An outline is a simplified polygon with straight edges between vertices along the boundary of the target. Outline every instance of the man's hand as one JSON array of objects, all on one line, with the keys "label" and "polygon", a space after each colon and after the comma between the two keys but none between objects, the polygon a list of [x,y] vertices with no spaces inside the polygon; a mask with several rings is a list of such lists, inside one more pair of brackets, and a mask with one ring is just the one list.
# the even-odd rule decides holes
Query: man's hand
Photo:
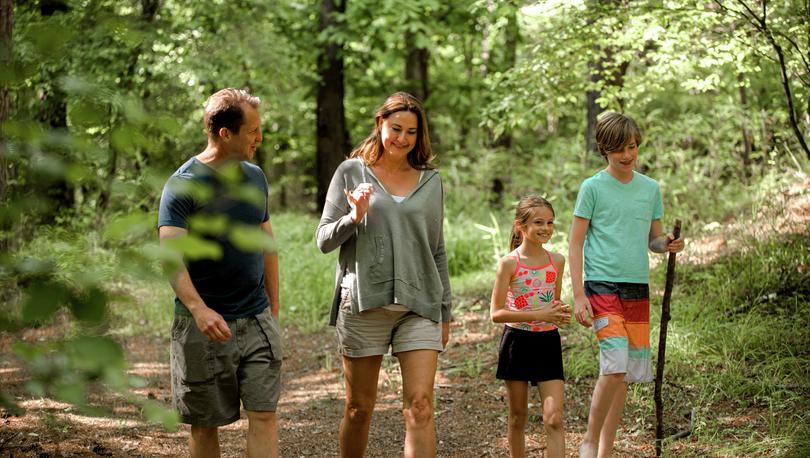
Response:
[{"label": "man's hand", "polygon": [[207,307],[205,307],[192,313],[198,328],[209,340],[216,342],[223,342],[228,340],[232,335],[227,323],[221,315]]},{"label": "man's hand", "polygon": [[593,314],[592,307],[589,301],[584,295],[580,297],[574,297],[574,303],[575,315],[579,323],[586,327],[590,327],[592,323]]},{"label": "man's hand", "polygon": [[442,327],[442,344],[446,349],[447,344],[449,341],[449,331],[450,323],[448,322],[443,322],[441,323]]}]

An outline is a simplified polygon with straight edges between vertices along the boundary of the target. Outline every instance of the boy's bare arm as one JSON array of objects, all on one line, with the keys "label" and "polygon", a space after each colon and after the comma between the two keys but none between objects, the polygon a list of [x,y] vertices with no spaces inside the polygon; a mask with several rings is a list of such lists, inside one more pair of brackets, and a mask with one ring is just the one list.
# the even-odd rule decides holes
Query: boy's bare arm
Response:
[{"label": "boy's bare arm", "polygon": [[674,235],[670,233],[664,233],[662,225],[660,220],[652,220],[650,228],[648,248],[652,251],[658,253],[664,253],[669,252],[676,253],[682,251],[684,248],[684,242],[682,237],[675,239]]},{"label": "boy's bare arm", "polygon": [[574,298],[574,309],[577,320],[584,326],[589,327],[593,316],[592,308],[584,292],[583,277],[583,248],[586,235],[590,224],[590,220],[576,216],[574,216],[571,227],[571,233],[569,239],[569,257],[570,271],[572,286],[572,291]]}]

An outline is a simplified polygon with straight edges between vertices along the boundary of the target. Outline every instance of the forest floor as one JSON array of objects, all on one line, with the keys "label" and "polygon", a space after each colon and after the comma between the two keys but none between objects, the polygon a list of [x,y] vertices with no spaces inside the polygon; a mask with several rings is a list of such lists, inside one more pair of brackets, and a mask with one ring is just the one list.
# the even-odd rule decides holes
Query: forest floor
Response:
[{"label": "forest floor", "polygon": [[[167,432],[163,427],[145,422],[138,408],[122,396],[100,388],[92,391],[91,404],[113,409],[109,415],[94,417],[84,415],[69,405],[45,398],[34,398],[23,391],[25,375],[10,355],[13,341],[46,342],[63,334],[67,323],[61,319],[53,326],[14,333],[0,333],[0,390],[13,396],[26,413],[18,417],[0,409],[0,457],[58,457],[65,456],[166,457],[185,456],[189,430],[184,424],[175,432]],[[489,322],[487,310],[489,298],[484,293],[460,298],[461,310],[451,328],[451,343],[440,357],[435,406],[439,457],[508,457],[506,438],[506,393],[502,383],[494,378],[500,327]],[[335,353],[334,331],[331,327],[306,335],[293,326],[285,325],[284,388],[278,409],[281,451],[284,457],[337,457],[337,428],[342,416],[344,391],[339,356]],[[401,457],[404,434],[400,396],[401,380],[395,358],[386,355],[380,377],[378,400],[372,422],[367,457]],[[169,346],[168,339],[144,336],[121,339],[131,365],[129,373],[145,378],[147,385],[135,391],[140,396],[170,403]],[[616,443],[614,457],[654,457],[654,413],[651,383],[639,404],[628,404]],[[565,404],[567,456],[575,456],[587,422],[588,408],[595,378],[567,379]],[[713,405],[711,415],[732,431],[741,425],[767,436],[769,414],[765,406],[740,409],[732,405]],[[539,397],[535,391],[530,397],[530,420],[527,430],[527,456],[545,456],[545,441]],[[223,457],[245,457],[247,422],[244,418],[220,430]],[[805,229],[810,218],[810,204],[805,183],[786,194],[788,219],[797,219]],[[692,436],[667,444],[668,456],[727,456]],[[690,243],[690,253],[684,260],[692,263],[710,262],[713,253],[728,248],[721,236],[713,235]],[[591,337],[583,332],[564,333],[564,348],[591,348],[593,366],[597,365],[596,348]],[[666,421],[670,433],[688,426],[683,407],[675,406]],[[591,339],[588,344],[575,339]]]},{"label": "forest floor", "polygon": [[[67,404],[22,394],[23,375],[17,367],[7,366],[1,369],[0,389],[13,395],[26,411],[21,417],[5,413],[0,421],[0,457],[112,456],[117,457],[167,457],[184,455],[189,433],[187,425],[172,433],[143,420],[137,407],[127,402],[122,396],[101,389],[92,395],[92,405],[112,407],[112,415],[97,417],[85,416]],[[501,381],[495,380],[496,350],[501,328],[490,323],[486,312],[466,312],[451,330],[452,342],[441,356],[436,386],[436,422],[438,433],[438,455],[444,457],[474,457],[507,456],[505,390]],[[338,356],[335,352],[333,328],[313,334],[303,334],[288,326],[286,332],[287,351],[284,361],[284,388],[278,409],[282,457],[320,457],[337,456],[337,428],[342,416],[344,390]],[[372,423],[367,457],[400,457],[404,436],[400,393],[401,378],[394,358],[386,355],[380,377],[378,400]],[[170,402],[168,340],[138,337],[123,341],[131,366],[131,373],[147,379],[148,385],[135,391],[146,397]],[[574,445],[579,443],[587,421],[587,409],[594,379],[570,380],[566,387],[566,410],[568,456],[574,456]],[[616,445],[616,456],[639,457],[654,456],[654,432],[652,410],[648,405],[646,420],[625,422]],[[221,429],[222,455],[226,457],[246,456],[245,446],[247,423],[243,413],[242,420]],[[538,396],[535,391],[529,399],[533,404],[527,437],[527,456],[544,456],[545,442]],[[22,338],[27,341],[46,341],[53,329],[26,331]],[[4,336],[0,348],[7,355],[11,345],[10,336]],[[751,418],[758,418],[757,412],[751,412]]]}]

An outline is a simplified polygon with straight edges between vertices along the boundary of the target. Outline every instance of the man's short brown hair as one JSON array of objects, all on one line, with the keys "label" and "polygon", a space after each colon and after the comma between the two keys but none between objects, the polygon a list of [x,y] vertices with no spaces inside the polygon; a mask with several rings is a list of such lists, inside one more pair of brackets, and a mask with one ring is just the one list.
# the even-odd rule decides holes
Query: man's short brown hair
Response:
[{"label": "man's short brown hair", "polygon": [[231,88],[227,88],[219,91],[210,96],[206,102],[204,113],[204,124],[207,132],[214,137],[218,137],[220,129],[224,127],[230,130],[233,134],[238,134],[241,126],[244,122],[244,115],[243,104],[247,104],[258,110],[260,103],[260,98],[251,95],[245,90]]},{"label": "man's short brown hair", "polygon": [[599,152],[603,156],[613,152],[622,150],[628,142],[634,139],[637,145],[641,145],[642,137],[639,128],[633,119],[620,113],[612,112],[606,112],[599,120],[596,126],[596,141]]}]

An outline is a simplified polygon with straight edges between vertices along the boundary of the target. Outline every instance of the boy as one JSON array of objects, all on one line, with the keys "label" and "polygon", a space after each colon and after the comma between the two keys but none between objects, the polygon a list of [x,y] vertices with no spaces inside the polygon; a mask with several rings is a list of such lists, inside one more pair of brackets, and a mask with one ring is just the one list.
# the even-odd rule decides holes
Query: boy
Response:
[{"label": "boy", "polygon": [[[576,319],[585,327],[593,325],[600,347],[600,375],[594,389],[587,430],[580,448],[580,458],[610,457],[616,431],[623,411],[628,382],[648,382],[652,380],[649,340],[649,325],[648,250],[659,253],[683,251],[684,241],[663,233],[661,222],[663,207],[658,182],[634,170],[642,137],[636,123],[629,117],[610,111],[597,122],[596,139],[599,152],[607,160],[607,167],[582,183],[576,202],[570,237],[569,256]],[[583,257],[585,280],[583,285]]]}]

